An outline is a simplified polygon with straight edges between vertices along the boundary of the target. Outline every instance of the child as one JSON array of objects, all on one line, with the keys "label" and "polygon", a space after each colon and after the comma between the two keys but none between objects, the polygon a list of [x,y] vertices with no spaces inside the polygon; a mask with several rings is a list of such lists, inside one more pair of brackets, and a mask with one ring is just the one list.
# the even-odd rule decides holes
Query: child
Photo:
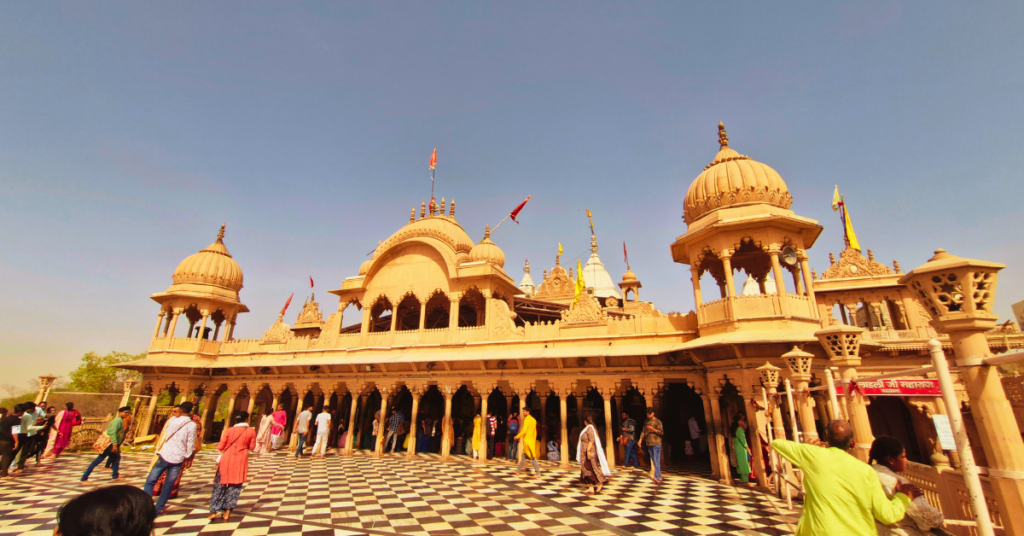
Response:
[{"label": "child", "polygon": [[694,460],[694,453],[691,441],[687,439],[684,443],[684,451],[688,459],[688,461],[692,463]]}]

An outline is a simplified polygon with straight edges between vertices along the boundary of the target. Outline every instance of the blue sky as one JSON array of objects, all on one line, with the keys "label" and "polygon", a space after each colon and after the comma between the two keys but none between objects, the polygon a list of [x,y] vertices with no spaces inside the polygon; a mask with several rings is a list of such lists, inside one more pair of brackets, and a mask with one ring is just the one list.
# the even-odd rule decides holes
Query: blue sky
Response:
[{"label": "blue sky", "polygon": [[456,198],[458,219],[475,240],[529,194],[534,196],[517,225],[507,223],[493,238],[506,252],[506,270],[518,280],[528,257],[536,274],[553,265],[558,241],[565,245],[566,257],[586,259],[589,235],[584,209],[593,211],[605,263],[616,281],[625,269],[618,248],[625,239],[645,296],[664,311],[688,311],[694,306],[686,267],[672,263],[668,245],[686,229],[681,217],[685,190],[717,151],[717,121],[725,121],[733,148],[777,169],[794,195],[793,210],[827,226],[810,255],[819,272],[828,265],[828,252],[842,250],[842,231],[829,205],[834,184],[845,193],[861,243],[886,264],[897,258],[906,271],[924,262],[935,248],[1008,264],[998,287],[997,313],[1009,319],[1010,303],[1024,299],[1024,240],[1020,234],[1024,131],[1024,3],[962,3],[647,3],[240,3],[86,4],[7,4],[0,20],[0,348],[5,380],[20,383],[40,373],[66,374],[86,350],[144,352],[159,309],[147,296],[167,288],[176,263],[213,241],[220,223],[227,222],[226,244],[246,274],[242,298],[252,311],[240,319],[236,337],[259,337],[290,293],[304,294],[308,275],[316,279],[323,309],[334,310],[325,292],[356,272],[366,253],[407,221],[409,209],[429,197],[428,156],[438,146],[437,197]]}]

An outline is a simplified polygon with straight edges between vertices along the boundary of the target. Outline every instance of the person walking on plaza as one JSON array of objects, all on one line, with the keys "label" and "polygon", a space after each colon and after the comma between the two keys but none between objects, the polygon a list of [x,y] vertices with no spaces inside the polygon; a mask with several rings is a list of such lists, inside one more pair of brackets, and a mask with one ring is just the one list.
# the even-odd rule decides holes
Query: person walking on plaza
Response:
[{"label": "person walking on plaza", "polygon": [[55,423],[56,431],[53,450],[53,457],[59,457],[62,452],[69,446],[71,437],[75,427],[82,424],[82,416],[74,407],[73,402],[67,402],[64,410],[58,413]]},{"label": "person walking on plaza", "polygon": [[273,415],[268,409],[266,413],[262,418],[256,436],[256,446],[254,449],[254,453],[258,455],[266,454],[270,450],[271,442],[271,430],[273,423]]},{"label": "person walking on plaza", "polygon": [[472,446],[472,459],[478,459],[480,455],[483,431],[482,433],[481,426],[482,418],[479,412],[474,418],[473,423]]},{"label": "person walking on plaza", "polygon": [[[180,472],[182,463],[194,454],[196,439],[196,425],[190,416],[184,414],[186,409],[191,412],[191,402],[186,402],[179,406],[174,408],[171,417],[165,426],[163,444],[156,454],[156,460],[146,480],[144,491],[152,496],[155,485],[161,476],[165,476],[165,481],[176,482]],[[164,485],[156,503],[157,516],[162,515],[167,501],[172,491],[172,486]]]},{"label": "person walking on plaza", "polygon": [[497,419],[492,412],[488,412],[486,432],[487,432],[487,459],[493,459],[495,455],[495,442],[497,423]]},{"label": "person walking on plaza", "polygon": [[332,430],[330,408],[325,405],[321,414],[316,417],[316,437],[311,454],[311,458],[319,455],[322,458],[326,456],[330,435]]},{"label": "person walking on plaza", "polygon": [[213,520],[223,511],[223,521],[228,522],[232,511],[237,505],[243,485],[247,480],[249,452],[257,447],[256,433],[247,423],[249,415],[244,410],[235,415],[233,426],[224,432],[217,447],[221,454],[217,462],[209,509],[210,513],[209,519]]},{"label": "person walking on plaza", "polygon": [[309,404],[297,417],[295,423],[295,430],[297,438],[297,446],[295,454],[295,458],[298,459],[302,457],[305,445],[307,441],[309,433],[309,424],[312,418],[312,412],[313,406]]},{"label": "person walking on plaza", "polygon": [[40,431],[40,437],[38,441],[38,447],[36,451],[36,456],[37,466],[40,462],[40,458],[46,459],[54,457],[53,451],[57,434],[56,428],[56,407],[48,405],[44,419],[45,428]]},{"label": "person walking on plaza", "polygon": [[828,448],[781,439],[774,440],[770,446],[775,452],[801,469],[804,475],[805,501],[796,532],[797,536],[828,535],[877,535],[875,520],[885,525],[892,525],[903,518],[910,503],[920,492],[915,486],[897,481],[893,487],[893,497],[888,499],[875,469],[847,453],[853,441],[853,429],[846,421],[834,420],[827,425],[825,432]]},{"label": "person walking on plaza", "polygon": [[271,429],[271,451],[281,447],[280,443],[282,435],[287,424],[287,415],[283,405],[279,405],[273,415],[274,422]]},{"label": "person walking on plaza", "polygon": [[[190,418],[196,427],[195,432],[195,447],[191,455],[188,456],[182,461],[176,478],[171,481],[171,491],[168,499],[173,499],[177,497],[181,482],[183,477],[190,469],[194,461],[196,453],[202,449],[202,429],[200,417],[193,412],[195,408],[192,402],[184,402],[179,407],[183,416]],[[157,496],[161,494],[166,481],[166,474],[158,478],[153,490],[153,495]],[[166,423],[161,436],[161,443],[158,443],[157,448],[159,449],[166,437],[167,428]]]},{"label": "person walking on plaza", "polygon": [[585,427],[581,433],[577,450],[577,459],[581,467],[580,481],[589,487],[585,492],[589,495],[600,493],[607,478],[611,476],[610,469],[597,430],[594,425],[594,419],[592,414],[588,414],[585,418]]},{"label": "person walking on plaza", "polygon": [[732,428],[734,454],[736,458],[736,467],[742,483],[749,483],[749,477],[751,473],[750,462],[752,455],[746,439],[746,433],[747,421],[744,413],[739,413],[733,417]]},{"label": "person walking on plaza", "polygon": [[652,467],[652,471],[651,479],[659,484],[662,480],[661,467],[661,460],[662,438],[664,431],[662,423],[655,415],[654,407],[648,407],[646,413],[647,419],[644,425],[644,429],[643,444],[646,445]]},{"label": "person walking on plaza", "polygon": [[636,421],[629,417],[627,413],[623,412],[621,429],[622,433],[622,438],[621,442],[624,447],[624,467],[628,467],[632,458],[634,471],[639,470],[638,461],[636,450],[637,447],[635,434],[636,428]]},{"label": "person walking on plaza", "polygon": [[107,458],[111,461],[112,477],[111,482],[119,482],[125,480],[119,476],[120,446],[123,441],[125,434],[124,420],[132,410],[129,406],[124,406],[119,409],[117,415],[108,426],[105,434],[109,440],[109,444],[90,464],[82,475],[81,480],[81,485],[91,485],[89,478],[94,469]]},{"label": "person walking on plaza", "polygon": [[4,415],[0,420],[0,479],[9,477],[9,468],[12,462],[14,452],[18,444],[18,434],[14,433],[15,428],[21,425],[21,407],[19,404],[12,413],[8,414],[6,408],[0,408]]},{"label": "person walking on plaza", "polygon": [[[518,413],[513,412],[508,421],[508,430],[507,432],[508,436],[514,438],[518,434],[519,428],[519,424]],[[514,461],[518,459],[518,442],[514,440],[511,442],[508,454],[508,459]]]},{"label": "person walking on plaza", "polygon": [[391,410],[391,416],[388,421],[384,447],[384,452],[394,452],[398,444],[399,437],[403,434],[404,428],[404,417],[402,413],[393,407]]},{"label": "person walking on plaza", "polygon": [[[891,437],[879,436],[874,440],[869,453],[870,460],[886,495],[890,499],[895,495],[895,485],[910,483],[907,479],[899,474],[907,470],[907,459],[905,449],[901,442]],[[880,536],[929,536],[940,533],[935,529],[942,529],[944,522],[943,514],[928,502],[927,498],[923,494],[915,497],[910,504],[903,519],[892,525],[884,525],[876,520],[876,527]],[[944,531],[940,534],[949,534]]]},{"label": "person walking on plaza", "polygon": [[19,441],[19,445],[20,449],[18,453],[16,469],[12,472],[16,474],[23,472],[28,459],[35,454],[36,442],[38,436],[38,432],[45,427],[43,415],[39,413],[37,405],[33,402],[26,402],[22,404],[23,412],[21,418]]},{"label": "person walking on plaza", "polygon": [[520,447],[523,453],[523,456],[518,465],[516,475],[521,474],[527,460],[531,460],[534,471],[532,478],[536,478],[540,476],[540,468],[537,460],[538,456],[537,449],[537,425],[536,420],[532,417],[530,409],[527,405],[522,408],[523,421],[518,434],[513,438],[520,443]]}]

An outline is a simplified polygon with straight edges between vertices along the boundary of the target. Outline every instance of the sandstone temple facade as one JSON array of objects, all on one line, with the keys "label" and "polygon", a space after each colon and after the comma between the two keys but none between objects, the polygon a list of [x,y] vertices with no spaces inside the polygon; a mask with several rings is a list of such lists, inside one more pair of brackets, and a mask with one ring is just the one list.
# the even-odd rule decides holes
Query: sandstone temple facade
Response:
[{"label": "sandstone temple facade", "polygon": [[[243,272],[226,247],[223,226],[214,243],[180,262],[166,291],[152,295],[158,316],[147,358],[124,366],[143,372],[142,389],[167,401],[198,400],[208,436],[218,434],[224,415],[243,408],[257,414],[281,404],[293,417],[300,405],[329,406],[349,429],[342,454],[364,447],[379,453],[382,445],[368,444],[368,426],[375,411],[398,407],[406,416],[421,415],[443,422],[430,448],[445,458],[462,447],[459,442],[476,411],[504,416],[528,404],[542,425],[540,441],[559,440],[562,464],[568,464],[572,431],[591,413],[606,435],[610,461],[623,411],[640,420],[645,406],[653,406],[666,424],[669,449],[681,456],[688,418],[695,417],[705,434],[715,477],[728,482],[731,416],[746,411],[762,432],[816,434],[826,420],[845,414],[854,422],[861,451],[872,435],[889,434],[905,442],[911,460],[926,464],[956,464],[955,456],[939,447],[930,416],[946,412],[939,397],[873,397],[848,393],[836,409],[820,387],[832,373],[840,386],[860,377],[924,366],[930,362],[925,343],[936,337],[951,354],[950,337],[934,328],[923,295],[907,286],[900,265],[877,262],[873,253],[846,247],[821,275],[810,270],[808,260],[823,228],[818,222],[799,215],[784,180],[775,170],[732,149],[723,127],[719,130],[720,151],[691,184],[684,203],[686,230],[671,243],[672,260],[687,267],[697,309],[686,313],[663,313],[654,302],[640,300],[642,269],[613,279],[600,260],[597,235],[583,274],[588,290],[575,297],[573,266],[563,267],[558,255],[540,274],[527,263],[519,284],[509,272],[503,251],[486,230],[478,241],[457,221],[454,201],[420,206],[395,233],[381,241],[370,258],[321,303],[309,296],[295,318],[279,317],[259,339],[234,339],[234,327],[248,309],[242,302]],[[990,329],[985,335],[994,353],[1024,346],[1024,337],[1011,323]],[[778,422],[762,403],[774,395],[787,415],[789,402],[780,395],[789,379],[800,420]],[[156,396],[141,411],[139,436],[156,431],[164,411]],[[851,355],[828,347],[838,336],[860,342]],[[967,406],[963,407],[973,439],[978,434]],[[734,279],[746,273],[746,285]]]}]

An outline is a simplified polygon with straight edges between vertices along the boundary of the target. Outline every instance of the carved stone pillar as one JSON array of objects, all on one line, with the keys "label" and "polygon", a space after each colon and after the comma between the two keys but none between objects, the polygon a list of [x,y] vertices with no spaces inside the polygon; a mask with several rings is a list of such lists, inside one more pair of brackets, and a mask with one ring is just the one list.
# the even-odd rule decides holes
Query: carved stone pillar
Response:
[{"label": "carved stone pillar", "polygon": [[567,389],[560,389],[558,395],[560,403],[560,435],[561,439],[560,452],[560,468],[565,469],[569,469],[568,431],[567,428],[567,397],[569,393]]},{"label": "carved stone pillar", "polygon": [[119,407],[123,407],[129,405],[129,401],[131,396],[131,392],[137,383],[137,381],[132,379],[128,379],[123,382],[123,395]]},{"label": "carved stone pillar", "polygon": [[799,417],[805,443],[818,443],[818,436],[814,418],[813,401],[808,390],[811,377],[811,366],[813,355],[794,347],[792,351],[788,352],[781,357],[786,360],[791,373],[791,378],[795,384],[797,392],[794,401]]},{"label": "carved stone pillar", "polygon": [[363,398],[359,394],[363,391],[363,386],[359,385],[355,391],[350,390],[351,396],[351,400],[348,425],[348,431],[342,453],[347,456],[351,456],[353,452],[353,447],[354,435],[357,429],[357,412],[359,401]]},{"label": "carved stone pillar", "polygon": [[719,258],[723,264],[723,268],[725,280],[726,292],[726,297],[731,297],[735,296],[735,288],[731,264],[731,252],[728,250],[722,252]]},{"label": "carved stone pillar", "polygon": [[613,422],[611,406],[611,395],[613,387],[604,390],[603,397],[605,421],[606,432],[605,445],[607,462],[611,471],[614,471],[616,467],[615,452],[614,448],[615,442],[615,435],[613,427]]},{"label": "carved stone pillar", "polygon": [[777,246],[773,246],[769,253],[771,263],[777,289],[776,290],[776,295],[783,296],[785,293],[785,285],[781,265],[779,259],[780,251]]},{"label": "carved stone pillar", "polygon": [[488,417],[488,400],[490,392],[487,387],[481,390],[480,411],[481,418],[480,425],[481,428],[480,432],[481,440],[478,459],[476,461],[477,464],[487,464],[487,443],[488,437],[487,433]]},{"label": "carved stone pillar", "polygon": [[208,320],[210,315],[209,311],[202,311],[202,317],[197,334],[197,339],[201,339],[205,340],[204,332]]},{"label": "carved stone pillar", "polygon": [[165,335],[173,338],[175,334],[176,328],[176,324],[180,315],[184,311],[181,309],[174,309],[169,327],[169,329]]},{"label": "carved stone pillar", "polygon": [[406,384],[412,397],[411,415],[409,420],[408,431],[408,446],[406,458],[411,460],[416,458],[416,441],[418,433],[418,425],[417,427],[419,408],[419,402],[423,392],[423,387],[421,383]]},{"label": "carved stone pillar", "polygon": [[231,390],[230,387],[226,394],[228,394],[229,398],[227,409],[225,414],[224,427],[225,432],[231,425],[233,415],[237,396],[238,396],[239,392],[238,390]]},{"label": "carved stone pillar", "polygon": [[211,389],[204,402],[201,417],[200,417],[203,428],[202,432],[204,441],[208,440],[212,431],[211,421],[216,412],[214,405],[217,398],[216,391]]},{"label": "carved stone pillar", "polygon": [[388,398],[392,390],[389,386],[385,386],[377,385],[377,389],[380,391],[381,397],[380,423],[378,429],[378,433],[374,449],[373,457],[379,457],[383,456],[384,440],[386,436],[386,425],[388,418]]},{"label": "carved stone pillar", "polygon": [[452,400],[455,393],[461,387],[458,385],[448,384],[438,385],[445,400],[445,414],[442,423],[442,433],[441,456],[441,460],[449,460],[453,439],[452,435],[447,432],[451,426],[451,420]]},{"label": "carved stone pillar", "polygon": [[161,310],[158,315],[158,320],[154,329],[153,337],[154,341],[159,335],[161,325],[164,321],[165,311]]},{"label": "carved stone pillar", "polygon": [[721,387],[715,387],[713,391],[709,396],[712,415],[711,423],[713,424],[714,434],[714,445],[711,449],[718,457],[718,465],[720,469],[719,482],[726,485],[731,485],[732,482],[729,457],[726,448],[726,444],[724,432],[724,424],[722,421],[720,403]]},{"label": "carved stone pillar", "polygon": [[706,394],[701,394],[704,409],[706,426],[707,428],[706,433],[709,434],[708,440],[708,444],[712,469],[712,478],[716,480],[721,480],[721,468],[719,464],[719,456],[718,443],[716,440],[716,436],[713,430],[713,416],[710,396]]},{"label": "carved stone pillar", "polygon": [[[359,413],[358,426],[355,430],[355,448],[361,448],[364,426],[368,413],[368,395],[364,394],[359,396],[360,409]],[[350,448],[350,454],[354,451]],[[353,423],[353,427],[357,424]]]},{"label": "carved stone pillar", "polygon": [[160,393],[157,388],[150,383],[151,396],[150,397],[147,415],[138,430],[141,432],[137,435],[149,435],[155,411],[158,398]]},{"label": "carved stone pillar", "polygon": [[763,489],[767,489],[767,477],[765,469],[767,465],[763,458],[759,430],[758,407],[755,401],[760,398],[760,390],[754,386],[759,386],[756,378],[752,378],[748,368],[741,378],[741,386],[747,418],[749,432],[748,439],[748,445],[751,450],[753,470],[756,476],[758,485]]}]

